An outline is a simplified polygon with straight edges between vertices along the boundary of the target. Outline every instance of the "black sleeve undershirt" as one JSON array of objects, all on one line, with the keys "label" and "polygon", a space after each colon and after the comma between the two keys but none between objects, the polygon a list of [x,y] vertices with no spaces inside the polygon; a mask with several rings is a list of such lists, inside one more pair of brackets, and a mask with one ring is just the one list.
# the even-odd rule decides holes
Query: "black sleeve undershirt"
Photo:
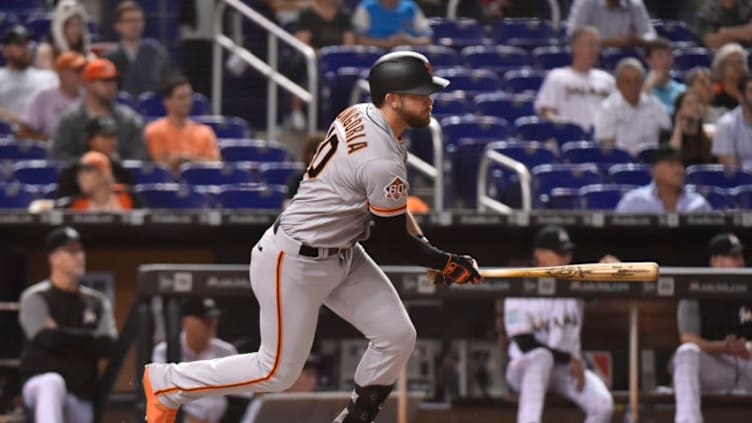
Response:
[{"label": "black sleeve undershirt", "polygon": [[553,355],[555,363],[565,364],[570,362],[571,356],[569,353],[555,349],[541,343],[530,333],[513,336],[512,338],[522,352],[527,352],[536,348],[544,348],[550,351]]},{"label": "black sleeve undershirt", "polygon": [[375,224],[375,228],[381,236],[383,235],[389,240],[391,252],[396,255],[411,263],[428,268],[439,270],[443,269],[450,258],[449,254],[438,249],[423,241],[407,232],[407,222],[406,214],[401,214],[397,216],[385,217],[372,215]]}]

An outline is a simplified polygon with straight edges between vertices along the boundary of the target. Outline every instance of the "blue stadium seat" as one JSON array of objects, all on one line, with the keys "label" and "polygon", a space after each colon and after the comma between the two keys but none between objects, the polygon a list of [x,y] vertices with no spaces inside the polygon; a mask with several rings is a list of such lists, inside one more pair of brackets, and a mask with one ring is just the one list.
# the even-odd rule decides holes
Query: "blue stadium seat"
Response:
[{"label": "blue stadium seat", "polygon": [[319,103],[321,106],[321,120],[320,124],[324,127],[328,126],[337,116],[341,112],[351,104],[351,98],[354,87],[358,80],[367,78],[368,69],[356,67],[342,67],[333,71],[328,71],[322,75],[321,84],[321,97]]},{"label": "blue stadium seat", "polygon": [[547,203],[547,197],[554,188],[580,188],[586,185],[597,184],[603,182],[598,169],[594,164],[544,164],[534,167],[532,171],[534,199],[543,204]]},{"label": "blue stadium seat", "polygon": [[288,159],[289,155],[286,147],[282,144],[277,142],[253,139],[226,139],[219,142],[220,153],[223,161],[228,162],[282,162]]},{"label": "blue stadium seat", "polygon": [[4,183],[0,185],[0,208],[5,209],[26,209],[32,201],[38,198],[38,193],[34,190],[21,184],[15,183]]},{"label": "blue stadium seat", "polygon": [[126,106],[137,112],[139,112],[135,104],[133,97],[130,93],[124,91],[120,91],[116,94],[115,103]]},{"label": "blue stadium seat", "polygon": [[382,56],[384,52],[379,48],[367,46],[354,45],[352,46],[330,46],[322,48],[319,52],[319,70],[321,74],[331,71],[335,71],[342,67],[353,67],[363,69],[367,69],[371,67],[376,60]]},{"label": "blue stadium seat", "polygon": [[20,23],[16,13],[9,12],[11,13],[2,12],[3,7],[0,5],[0,34],[4,34],[7,30],[11,28],[11,27]]},{"label": "blue stadium seat", "polygon": [[544,47],[538,47],[533,50],[532,54],[534,66],[539,69],[546,70],[550,70],[556,68],[568,66],[571,64],[572,60],[571,51],[568,47],[548,46]]},{"label": "blue stadium seat", "polygon": [[429,45],[425,46],[400,46],[393,49],[395,51],[413,51],[422,54],[428,58],[433,69],[448,68],[462,66],[462,62],[457,51],[449,47],[437,45]]},{"label": "blue stadium seat", "polygon": [[549,45],[556,45],[559,41],[557,36],[550,23],[536,19],[521,18],[523,19],[508,18],[494,23],[492,29],[492,40],[498,43],[527,48],[532,48]]},{"label": "blue stadium seat", "polygon": [[518,119],[515,124],[517,135],[523,139],[528,140],[548,142],[552,140],[556,141],[559,146],[563,146],[566,142],[583,140],[589,137],[580,126],[572,123],[568,123],[554,122],[536,117],[524,117]]},{"label": "blue stadium seat", "polygon": [[735,200],[735,189],[730,190],[713,186],[686,185],[686,189],[697,192],[705,198],[714,210],[725,210],[734,208]]},{"label": "blue stadium seat", "polygon": [[229,186],[223,186],[220,190],[218,197],[218,202],[221,207],[225,209],[253,209],[278,210],[282,208],[283,201],[286,197],[287,190],[286,186],[278,185],[259,185]]},{"label": "blue stadium seat", "polygon": [[162,184],[155,184],[137,185],[134,190],[144,202],[146,208],[155,209],[195,209],[210,208],[212,205],[212,199],[210,195],[194,187],[172,183],[166,183]]},{"label": "blue stadium seat", "polygon": [[485,35],[483,26],[473,19],[463,18],[453,20],[438,18],[432,18],[430,24],[433,31],[433,36],[434,42],[440,45],[459,49],[468,46],[484,44],[484,35]]},{"label": "blue stadium seat", "polygon": [[201,186],[224,185],[240,184],[254,182],[252,176],[252,166],[247,163],[196,162],[195,162],[181,165],[180,170],[180,179],[186,183],[193,186]]},{"label": "blue stadium seat", "polygon": [[545,77],[546,71],[526,69],[520,69],[518,70],[513,70],[506,73],[503,78],[505,89],[510,92],[515,93],[524,93],[535,94],[540,88]]},{"label": "blue stadium seat", "polygon": [[464,91],[470,96],[486,92],[494,92],[501,88],[501,82],[498,76],[492,71],[481,69],[476,70],[460,69],[442,69],[436,71],[434,75],[449,79],[451,83],[444,91]]},{"label": "blue stadium seat", "polygon": [[56,162],[40,160],[19,161],[13,165],[13,179],[21,183],[29,185],[45,185],[57,183],[59,170]]},{"label": "blue stadium seat", "polygon": [[579,202],[578,189],[576,188],[562,187],[553,188],[550,193],[542,196],[542,207],[552,210],[571,210],[579,208]]},{"label": "blue stadium seat", "polygon": [[557,159],[556,153],[542,143],[534,141],[501,141],[491,143],[486,147],[490,150],[494,150],[524,164],[531,169],[539,165],[555,163]]},{"label": "blue stadium seat", "polygon": [[432,115],[438,120],[455,115],[463,115],[472,112],[471,104],[467,99],[464,93],[460,91],[461,92],[442,92],[438,93],[433,96],[433,104]]},{"label": "blue stadium seat", "polygon": [[530,55],[523,49],[515,47],[498,45],[490,46],[481,46],[476,45],[467,47],[462,50],[462,58],[464,66],[471,69],[487,69],[502,75],[508,71],[531,66],[532,62]]},{"label": "blue stadium seat", "polygon": [[616,164],[633,163],[633,158],[627,151],[613,147],[604,147],[589,141],[573,141],[564,144],[561,149],[562,158],[565,162],[574,163],[593,163],[606,172],[612,165]]},{"label": "blue stadium seat", "polygon": [[652,181],[651,170],[650,166],[642,163],[626,163],[624,164],[616,164],[610,167],[608,171],[610,182],[621,185],[630,185],[641,186],[649,184]]},{"label": "blue stadium seat", "polygon": [[48,148],[46,144],[32,141],[18,141],[10,139],[0,139],[0,161],[5,160],[15,161],[22,160],[37,160],[46,159],[48,155]]},{"label": "blue stadium seat", "polygon": [[126,160],[122,162],[123,167],[124,167],[130,171],[134,178],[134,184],[137,185],[163,183],[173,182],[174,180],[173,176],[169,168],[162,164],[147,161],[131,160]]},{"label": "blue stadium seat", "polygon": [[13,134],[13,130],[11,124],[4,121],[0,121],[0,137],[2,137]]},{"label": "blue stadium seat", "polygon": [[264,163],[259,166],[258,171],[261,182],[262,182],[268,185],[286,185],[290,182],[291,178],[301,173],[307,166],[304,162],[286,162]]},{"label": "blue stadium seat", "polygon": [[580,199],[580,207],[584,209],[593,210],[614,210],[622,197],[626,192],[635,188],[635,186],[629,185],[597,184],[592,185],[586,185],[578,190],[578,195]]},{"label": "blue stadium seat", "polygon": [[746,210],[752,209],[752,185],[742,185],[731,190],[730,194],[733,198],[733,203],[736,208]]},{"label": "blue stadium seat", "polygon": [[200,116],[193,116],[192,119],[200,123],[210,126],[214,130],[216,137],[222,139],[226,138],[229,139],[246,138],[252,135],[248,122],[243,118],[231,116],[209,115],[204,115]]},{"label": "blue stadium seat", "polygon": [[[163,102],[162,97],[158,94],[151,92],[145,92],[138,96],[138,110],[143,116],[152,117],[161,117],[166,115],[166,111]],[[190,114],[193,116],[210,114],[211,110],[208,99],[202,93],[193,93],[193,104]]]},{"label": "blue stadium seat", "polygon": [[636,49],[628,48],[605,48],[600,53],[600,62],[601,66],[604,70],[611,71],[615,70],[618,62],[625,58],[629,57],[639,59],[644,65],[644,61],[641,54]]},{"label": "blue stadium seat", "polygon": [[653,25],[658,35],[667,39],[675,43],[681,43],[685,44],[690,43],[697,43],[698,39],[685,23],[681,21],[654,21]]},{"label": "blue stadium seat", "polygon": [[521,117],[535,116],[534,97],[526,95],[512,95],[502,92],[495,92],[493,93],[480,94],[474,97],[476,112],[481,115],[492,116],[507,119],[512,123]]},{"label": "blue stadium seat", "polygon": [[637,151],[635,155],[639,162],[648,164],[652,164],[654,160],[654,156],[658,148],[654,143],[645,143],[638,146]]},{"label": "blue stadium seat", "polygon": [[709,68],[711,66],[712,56],[710,52],[705,48],[701,47],[693,47],[691,48],[685,48],[674,51],[674,68],[680,71],[685,72],[691,70],[692,68],[700,66]]},{"label": "blue stadium seat", "polygon": [[686,183],[689,184],[705,186],[713,186],[728,189],[743,185],[752,185],[752,174],[739,170],[728,169],[719,164],[703,164],[699,165],[692,165],[686,168]]},{"label": "blue stadium seat", "polygon": [[490,139],[494,139],[498,140],[506,138],[507,134],[507,124],[505,120],[496,117],[468,115],[468,116],[444,118],[441,123],[444,133],[444,144],[447,148],[447,151],[452,152],[461,138]]}]

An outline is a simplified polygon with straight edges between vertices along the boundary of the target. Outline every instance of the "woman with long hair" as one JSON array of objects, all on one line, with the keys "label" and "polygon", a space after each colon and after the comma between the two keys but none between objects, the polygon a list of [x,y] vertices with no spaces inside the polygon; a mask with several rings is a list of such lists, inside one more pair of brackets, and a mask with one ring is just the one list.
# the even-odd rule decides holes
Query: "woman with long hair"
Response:
[{"label": "woman with long hair", "polygon": [[44,41],[38,46],[35,61],[36,68],[51,69],[57,56],[63,52],[71,50],[76,51],[91,59],[91,42],[89,30],[87,25],[88,15],[84,7],[76,0],[61,0],[53,10],[50,32]]}]

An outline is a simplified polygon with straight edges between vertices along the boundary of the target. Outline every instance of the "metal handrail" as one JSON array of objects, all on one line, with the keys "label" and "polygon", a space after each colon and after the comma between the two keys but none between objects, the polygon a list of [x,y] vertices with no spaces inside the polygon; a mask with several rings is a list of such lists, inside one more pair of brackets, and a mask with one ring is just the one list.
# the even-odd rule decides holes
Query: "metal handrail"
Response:
[{"label": "metal handrail", "polygon": [[0,311],[19,311],[20,309],[20,304],[17,302],[0,302]]},{"label": "metal handrail", "polygon": [[489,165],[493,162],[512,170],[519,176],[522,195],[522,210],[528,213],[531,209],[531,176],[529,171],[524,164],[494,150],[486,150],[480,162],[477,183],[477,210],[482,213],[487,208],[502,214],[512,214],[512,208],[486,195],[487,177]]},{"label": "metal handrail", "polygon": [[[315,50],[239,0],[219,0],[215,6],[214,17],[215,23],[214,27],[212,101],[213,114],[221,114],[222,83],[223,64],[222,59],[222,46],[254,68],[260,73],[268,78],[267,103],[267,139],[276,139],[277,105],[277,84],[306,103],[308,107],[308,136],[313,136],[316,131],[316,125],[318,101],[318,75],[317,58]],[[268,64],[247,49],[224,34],[223,17],[227,5],[264,29],[268,32]],[[308,78],[307,90],[278,72],[278,39],[280,39],[302,54],[306,60]]]},{"label": "metal handrail", "polygon": [[[440,212],[444,210],[444,177],[443,132],[440,123],[432,116],[428,128],[431,133],[433,156],[434,154],[434,164],[432,165],[414,154],[408,152],[407,163],[412,166],[418,171],[433,180],[434,184],[434,192],[433,211]],[[350,104],[356,104],[360,102],[361,95],[365,93],[369,93],[370,89],[367,81],[363,79],[359,79],[355,84],[350,97]]]}]

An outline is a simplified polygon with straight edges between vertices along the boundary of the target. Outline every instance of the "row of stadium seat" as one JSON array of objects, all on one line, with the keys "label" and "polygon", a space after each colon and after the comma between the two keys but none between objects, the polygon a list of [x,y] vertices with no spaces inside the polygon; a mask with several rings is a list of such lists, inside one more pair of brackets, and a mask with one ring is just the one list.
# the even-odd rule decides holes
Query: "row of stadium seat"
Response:
[{"label": "row of stadium seat", "polygon": [[[134,191],[144,203],[144,207],[152,209],[203,209],[212,208],[235,209],[279,210],[286,196],[287,188],[282,185],[251,184],[209,186],[201,186],[197,187],[174,183],[151,184],[137,185]],[[0,188],[0,209],[26,209],[35,199],[53,199],[55,186],[33,186],[15,183],[1,183]]]},{"label": "row of stadium seat", "polygon": [[[291,160],[291,156],[286,147],[279,142],[242,138],[231,139],[219,139],[218,145],[222,159],[227,162],[279,162]],[[46,160],[49,156],[49,143],[33,141],[21,141],[10,138],[0,138],[0,161],[39,160]]]},{"label": "row of stadium seat", "polygon": [[[263,183],[273,185],[286,185],[292,176],[301,172],[305,167],[304,163],[287,161],[271,162],[237,162],[229,163],[207,162],[186,163],[181,166],[179,175],[175,176],[165,166],[154,163],[127,160],[122,163],[133,175],[136,184],[181,182],[195,186],[226,185],[250,183]],[[17,182],[28,185],[45,186],[57,183],[60,169],[58,163],[41,160],[17,161],[4,179],[10,182]]]}]

